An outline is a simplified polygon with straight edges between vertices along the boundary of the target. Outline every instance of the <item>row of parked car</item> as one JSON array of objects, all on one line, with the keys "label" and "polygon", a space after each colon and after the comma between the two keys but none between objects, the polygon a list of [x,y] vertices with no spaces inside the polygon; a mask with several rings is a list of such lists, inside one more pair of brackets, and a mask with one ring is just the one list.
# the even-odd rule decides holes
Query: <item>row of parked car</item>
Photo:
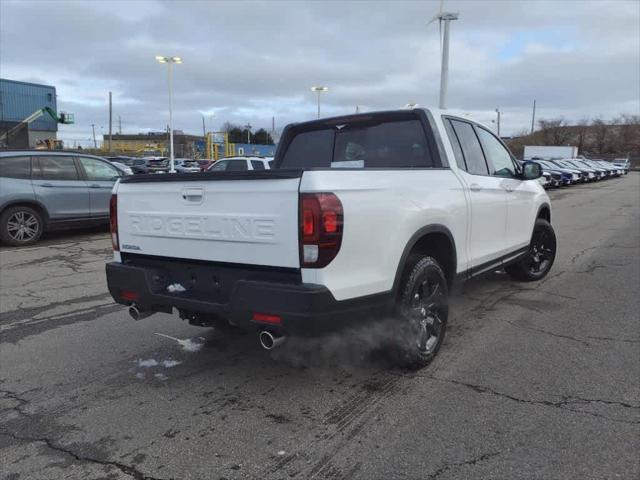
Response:
[{"label": "row of parked car", "polygon": [[[169,160],[164,157],[131,158],[127,157],[100,157],[76,152],[54,151],[0,151],[0,242],[11,245],[28,245],[36,242],[45,230],[108,223],[111,192],[116,181],[123,176],[141,173],[165,173],[169,171]],[[212,170],[242,171],[270,169],[273,158],[247,157],[229,157],[215,162],[208,160],[176,159],[174,163],[177,173],[191,173]]]},{"label": "row of parked car", "polygon": [[602,160],[592,160],[581,157],[576,158],[560,159],[543,159],[537,158],[531,159],[542,167],[543,175],[539,178],[539,182],[546,188],[556,188],[581,183],[593,182],[628,174],[629,168],[629,160],[624,160],[613,162]]},{"label": "row of parked car", "polygon": [[[116,181],[123,176],[141,173],[164,173],[169,171],[169,160],[164,157],[131,158],[127,157],[99,157],[76,152],[52,151],[1,151],[0,156],[0,242],[12,245],[28,245],[36,242],[45,230],[106,223],[109,217],[109,201],[112,189]],[[611,162],[576,158],[572,159],[534,160],[542,166],[543,176],[539,179],[545,187],[558,187],[609,178],[628,173],[629,167],[628,162]],[[209,171],[247,171],[272,169],[273,157],[228,157],[214,162],[206,160],[177,159],[174,164],[177,171],[183,173]]]},{"label": "row of parked car", "polygon": [[[223,170],[236,171],[259,170],[271,169],[270,168],[273,157],[251,157],[240,156],[225,158],[217,161],[206,159],[197,159],[180,158],[174,159],[174,167],[177,173],[193,173],[214,170],[218,171]],[[110,156],[112,157],[104,157],[115,166],[128,174],[168,173],[170,169],[170,162],[168,157],[140,157]]]}]

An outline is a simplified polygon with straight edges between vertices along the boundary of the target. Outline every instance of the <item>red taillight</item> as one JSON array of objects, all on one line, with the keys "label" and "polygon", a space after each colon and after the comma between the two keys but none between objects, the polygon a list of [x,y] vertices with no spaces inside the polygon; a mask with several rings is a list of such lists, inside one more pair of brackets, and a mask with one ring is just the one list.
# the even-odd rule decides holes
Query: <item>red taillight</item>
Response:
[{"label": "red taillight", "polygon": [[260,313],[253,313],[252,320],[257,322],[266,323],[277,325],[281,325],[282,321],[281,317],[277,315],[266,314]]},{"label": "red taillight", "polygon": [[137,293],[133,291],[132,291],[125,290],[121,291],[120,297],[124,300],[130,301],[134,301],[138,300],[138,295]]},{"label": "red taillight", "polygon": [[301,193],[300,198],[300,263],[303,268],[322,268],[329,264],[336,256],[341,245],[343,226],[343,207],[337,196],[332,193]]},{"label": "red taillight", "polygon": [[117,194],[112,194],[110,201],[110,229],[111,233],[112,245],[114,251],[118,251],[119,249],[118,227],[117,216]]}]

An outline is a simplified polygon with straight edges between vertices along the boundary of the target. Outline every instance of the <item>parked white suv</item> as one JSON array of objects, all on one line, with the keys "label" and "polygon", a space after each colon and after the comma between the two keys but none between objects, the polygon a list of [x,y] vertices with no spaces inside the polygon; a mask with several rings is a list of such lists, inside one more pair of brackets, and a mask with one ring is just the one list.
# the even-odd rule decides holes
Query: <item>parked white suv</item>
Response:
[{"label": "parked white suv", "polygon": [[289,125],[283,132],[272,171],[212,171],[191,178],[175,175],[124,177],[114,189],[111,206],[114,259],[106,268],[109,289],[116,302],[128,305],[134,318],[177,309],[181,317],[197,325],[231,324],[244,329],[258,331],[262,347],[272,348],[289,335],[311,335],[375,318],[391,318],[388,338],[403,348],[402,364],[424,366],[433,358],[442,344],[448,316],[448,293],[454,282],[503,267],[517,280],[539,280],[548,273],[555,259],[556,245],[548,196],[538,181],[542,167],[532,162],[517,163],[500,139],[484,126],[439,110],[416,109],[354,115]]},{"label": "parked white suv", "polygon": [[270,169],[271,162],[273,161],[273,157],[244,157],[230,157],[221,159],[217,161],[209,167],[208,171],[241,171],[262,170],[266,170]]}]

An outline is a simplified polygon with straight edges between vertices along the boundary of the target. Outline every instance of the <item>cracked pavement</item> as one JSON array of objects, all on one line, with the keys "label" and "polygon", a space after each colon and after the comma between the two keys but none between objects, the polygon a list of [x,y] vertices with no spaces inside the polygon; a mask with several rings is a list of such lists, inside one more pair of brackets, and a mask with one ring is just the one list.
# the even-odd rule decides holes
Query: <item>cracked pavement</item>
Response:
[{"label": "cracked pavement", "polygon": [[[413,373],[394,369],[359,336],[346,334],[300,345],[287,344],[272,353],[262,352],[252,336],[222,336],[212,330],[189,326],[175,316],[158,314],[135,323],[107,294],[103,263],[111,257],[109,235],[102,230],[51,235],[33,248],[0,248],[0,478],[5,479],[330,479],[585,479],[640,478],[640,172],[619,179],[550,192],[559,247],[557,261],[549,276],[539,283],[516,283],[498,271],[471,281],[454,291],[447,336],[440,354],[428,368]],[[155,332],[199,343],[193,352]]]}]

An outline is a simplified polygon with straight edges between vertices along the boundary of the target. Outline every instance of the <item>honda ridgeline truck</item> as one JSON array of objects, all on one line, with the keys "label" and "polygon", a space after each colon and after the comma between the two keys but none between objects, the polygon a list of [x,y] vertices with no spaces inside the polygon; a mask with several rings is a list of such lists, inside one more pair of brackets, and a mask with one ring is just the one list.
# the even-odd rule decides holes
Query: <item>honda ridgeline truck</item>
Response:
[{"label": "honda ridgeline truck", "polygon": [[181,318],[200,326],[230,325],[258,333],[263,348],[271,349],[292,335],[314,335],[374,318],[389,318],[389,338],[405,350],[400,362],[417,367],[425,366],[436,354],[442,343],[448,318],[448,293],[454,282],[503,267],[516,280],[535,281],[545,277],[555,260],[556,244],[548,195],[536,180],[542,173],[538,163],[516,161],[502,141],[485,126],[440,110],[418,109],[352,115],[289,125],[285,129],[276,153],[274,170],[130,176],[120,180],[114,188],[111,203],[111,232],[115,259],[106,265],[108,288],[116,302],[129,306],[129,312],[136,320],[156,312],[179,312]]}]

